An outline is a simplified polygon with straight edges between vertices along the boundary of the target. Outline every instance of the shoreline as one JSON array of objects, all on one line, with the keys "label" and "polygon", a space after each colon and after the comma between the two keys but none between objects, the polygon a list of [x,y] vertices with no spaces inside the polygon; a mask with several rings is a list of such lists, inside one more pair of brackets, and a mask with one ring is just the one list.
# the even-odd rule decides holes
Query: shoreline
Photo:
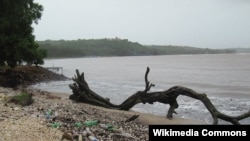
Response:
[{"label": "shoreline", "polygon": [[[237,91],[241,91],[236,88],[232,88],[234,87],[231,88],[235,91],[230,91],[228,92],[224,91],[215,93],[207,92],[203,92],[206,93],[208,97],[212,97],[225,98],[240,99],[244,99],[248,97],[249,97],[249,93],[247,93],[247,90],[244,90],[244,92],[238,93],[237,92]],[[40,87],[44,87],[44,90],[53,93],[65,93],[62,91],[66,89],[64,87],[63,90],[58,90],[58,88],[54,88],[52,89],[47,87],[46,85],[52,84],[56,84],[56,86],[59,81],[61,86],[62,85],[61,82],[70,81],[72,80],[70,79],[66,79],[68,80],[54,80],[47,82],[43,82],[34,84],[29,86],[29,88],[39,89],[38,86]],[[202,93],[201,89],[200,91],[195,87],[187,86],[190,88],[198,92]],[[70,95],[72,93],[70,89],[69,93],[68,90],[66,94]],[[171,85],[171,86],[165,88],[164,90],[166,90],[175,85]],[[45,85],[45,87],[41,85],[41,84]],[[69,83],[70,84],[74,83],[73,82]],[[66,87],[68,88],[68,83]],[[93,87],[95,86],[90,85]],[[36,86],[38,87],[33,87]],[[185,86],[184,84],[183,86]],[[50,89],[52,90],[49,90]]]},{"label": "shoreline", "polygon": [[[99,120],[100,124],[112,124],[119,132],[119,133],[108,131],[98,125],[91,127],[89,127],[93,134],[97,138],[105,140],[117,138],[124,140],[134,140],[139,141],[148,140],[148,125],[157,124],[170,125],[180,125],[207,124],[203,121],[189,119],[177,118],[169,120],[165,117],[131,111],[125,111],[109,109],[105,108],[82,103],[73,102],[67,98],[69,94],[59,93],[54,93],[33,89],[28,89],[28,92],[33,94],[34,103],[28,106],[21,107],[12,103],[3,102],[5,98],[20,93],[20,89],[16,90],[0,87],[0,104],[1,110],[0,119],[0,140],[9,141],[17,139],[27,141],[36,139],[40,141],[44,140],[59,140],[66,132],[72,136],[80,135],[80,129],[72,128],[72,124],[78,121],[79,122],[83,123],[88,120]],[[46,119],[45,112],[49,109],[58,114],[53,114],[51,119]],[[130,122],[123,122],[134,115],[139,115],[138,118]],[[56,122],[60,123],[60,128],[55,128],[51,126]],[[131,137],[120,136],[122,131]],[[86,130],[83,126],[81,130]],[[42,111],[38,109],[44,109]],[[51,132],[55,132],[52,135]]]},{"label": "shoreline", "polygon": [[[180,118],[174,118],[170,120],[168,119],[164,116],[160,116],[148,113],[144,113],[136,111],[126,111],[111,109],[101,107],[88,104],[84,103],[78,103],[81,104],[92,107],[105,111],[108,111],[118,113],[124,113],[132,116],[133,115],[140,115],[138,119],[144,122],[144,124],[163,124],[161,125],[170,124],[191,124],[189,125],[196,124],[208,124],[204,121],[194,119]],[[61,100],[72,101],[68,98],[70,94],[66,93],[56,92],[47,92],[51,95],[57,97],[61,97]]]},{"label": "shoreline", "polygon": [[[211,114],[205,106],[201,101],[184,96],[180,96],[177,100],[179,105],[178,109],[175,111],[179,114],[174,115],[174,118],[181,118],[189,120],[194,120],[203,121],[207,124],[212,124],[213,120]],[[238,95],[232,98],[231,95],[223,95],[207,95],[210,100],[217,109],[221,110],[222,113],[231,116],[237,116],[248,112],[249,102],[249,98],[242,95]],[[164,118],[167,113],[168,107],[169,105],[158,103],[154,103],[153,105],[149,104],[138,104],[133,107],[129,110],[141,113],[151,114],[155,116],[160,116]],[[57,83],[49,83],[41,85],[37,84],[34,88],[41,88],[42,90],[53,91],[59,94],[63,93],[63,89],[67,98],[72,94],[72,90],[70,93],[67,83],[65,86],[62,82]],[[105,97],[110,97],[111,102],[119,105],[122,100],[126,99],[130,95],[123,96],[125,95],[119,94],[119,99],[115,98],[117,93],[113,94],[105,93],[107,91],[102,92],[97,89],[97,93]],[[239,121],[242,124],[249,124],[250,122],[249,118],[244,119]],[[222,125],[227,125],[231,123],[226,121],[222,120],[218,124]],[[96,90],[94,85],[92,90]],[[96,83],[89,83],[91,85]],[[128,93],[133,94],[126,91],[128,95]],[[74,82],[69,82],[72,83]],[[123,88],[118,88],[121,89]]]}]

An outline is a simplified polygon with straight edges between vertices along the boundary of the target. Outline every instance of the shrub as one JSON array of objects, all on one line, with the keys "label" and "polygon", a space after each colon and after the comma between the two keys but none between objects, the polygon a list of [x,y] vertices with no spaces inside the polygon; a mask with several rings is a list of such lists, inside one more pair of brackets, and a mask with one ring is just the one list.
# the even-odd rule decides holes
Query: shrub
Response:
[{"label": "shrub", "polygon": [[32,94],[25,92],[23,92],[18,95],[13,96],[10,100],[10,102],[12,102],[19,105],[23,106],[27,106],[33,103],[34,100],[32,98]]}]

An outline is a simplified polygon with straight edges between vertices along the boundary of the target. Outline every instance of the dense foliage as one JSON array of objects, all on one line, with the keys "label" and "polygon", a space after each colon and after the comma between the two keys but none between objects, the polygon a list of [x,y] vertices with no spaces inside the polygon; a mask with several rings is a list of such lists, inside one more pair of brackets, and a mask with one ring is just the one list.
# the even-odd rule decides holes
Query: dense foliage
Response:
[{"label": "dense foliage", "polygon": [[162,53],[163,54],[218,54],[231,53],[235,53],[237,52],[233,49],[217,49],[201,48],[194,47],[182,46],[174,46],[170,45],[166,46],[159,46],[154,45],[150,46],[146,46],[149,48],[157,49],[157,51]]},{"label": "dense foliage", "polygon": [[141,45],[137,43],[131,42],[127,40],[115,39],[99,39],[101,40],[95,39],[86,40],[82,39],[83,40],[78,40],[67,41],[63,40],[55,41],[50,40],[44,41],[40,41],[38,42],[41,48],[46,49],[48,52],[48,57],[73,57],[94,56],[120,56],[139,55],[148,55],[152,53],[150,52]]},{"label": "dense foliage", "polygon": [[223,53],[234,53],[234,50],[224,50],[207,49],[190,47],[174,46],[168,45],[170,46],[148,46],[142,45],[136,42],[132,42],[125,39],[113,38],[115,39],[81,39],[68,41],[64,40],[56,40],[37,41],[41,48],[48,50],[48,57],[53,58],[73,57],[106,56],[131,56],[154,55],[158,55],[179,54],[200,54]]},{"label": "dense foliage", "polygon": [[33,0],[1,0],[0,3],[0,66],[7,65],[13,67],[24,62],[30,64],[34,64],[38,65],[43,63],[43,58],[46,57],[46,50],[38,50],[39,45],[35,42],[35,38],[32,34],[33,30],[32,25],[33,22],[37,24],[38,20],[41,18],[41,14],[43,7],[38,4],[33,2]]}]

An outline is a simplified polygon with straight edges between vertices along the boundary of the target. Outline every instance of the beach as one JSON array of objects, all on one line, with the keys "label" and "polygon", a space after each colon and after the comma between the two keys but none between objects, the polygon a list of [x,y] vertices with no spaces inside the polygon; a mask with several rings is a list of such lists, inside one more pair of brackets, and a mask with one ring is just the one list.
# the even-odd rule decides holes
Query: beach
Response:
[{"label": "beach", "polygon": [[[148,140],[148,126],[156,124],[170,125],[183,125],[206,124],[206,122],[197,120],[178,118],[174,118],[170,120],[163,116],[157,116],[155,115],[130,111],[113,110],[82,103],[75,103],[68,99],[68,94],[60,93],[54,93],[43,91],[36,89],[25,89],[28,93],[32,93],[34,101],[31,105],[22,107],[13,103],[7,103],[7,97],[19,94],[23,89],[14,90],[11,88],[6,88],[0,87],[0,124],[0,141],[11,141],[15,140],[22,141],[44,141],[73,140],[71,139],[77,140],[91,136],[103,141],[122,140],[132,140],[139,141]],[[83,125],[87,121],[98,121],[97,125],[89,126]],[[135,115],[139,117],[129,122],[125,121]],[[53,111],[50,117],[45,113],[49,111]],[[112,126],[112,129],[105,128],[106,125]],[[83,126],[73,126],[78,123]],[[86,129],[89,134],[85,135]]]}]

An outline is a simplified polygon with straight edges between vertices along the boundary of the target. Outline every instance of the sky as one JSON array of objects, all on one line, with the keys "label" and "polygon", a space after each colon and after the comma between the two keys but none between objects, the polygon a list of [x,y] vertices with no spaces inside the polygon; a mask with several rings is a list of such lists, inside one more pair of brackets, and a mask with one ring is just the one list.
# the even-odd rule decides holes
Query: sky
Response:
[{"label": "sky", "polygon": [[49,39],[54,40],[100,39],[107,38],[116,38],[116,37],[145,45],[173,45],[188,46],[204,48],[236,48],[234,47],[250,48],[250,0],[36,0],[34,1],[44,6],[41,19],[37,25],[33,25],[35,38],[40,41]]}]

